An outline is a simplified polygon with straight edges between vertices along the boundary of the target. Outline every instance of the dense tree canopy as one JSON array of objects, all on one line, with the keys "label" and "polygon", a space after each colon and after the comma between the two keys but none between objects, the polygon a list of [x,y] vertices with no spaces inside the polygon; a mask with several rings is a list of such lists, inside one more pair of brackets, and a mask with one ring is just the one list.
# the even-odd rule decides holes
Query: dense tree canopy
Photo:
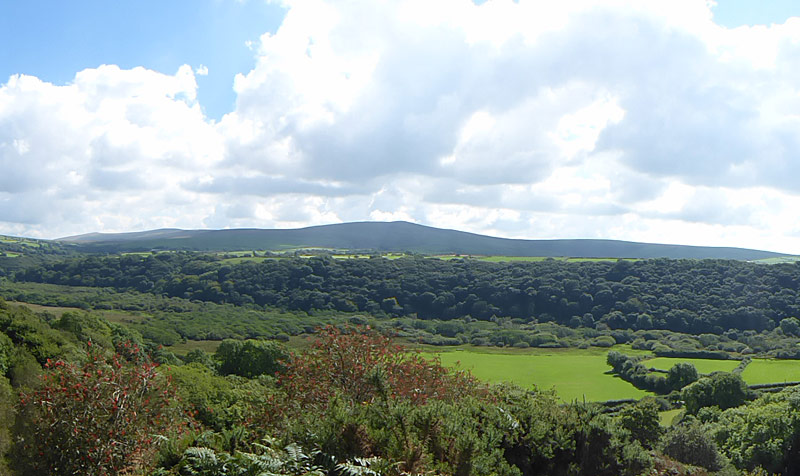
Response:
[{"label": "dense tree canopy", "polygon": [[[163,253],[144,256],[132,255],[102,257],[92,256],[29,268],[16,274],[16,280],[132,290],[218,303],[265,306],[304,311],[327,310],[447,320],[468,316],[479,321],[505,317],[543,322],[552,321],[569,327],[603,325],[613,329],[666,329],[677,332],[719,334],[728,329],[763,331],[778,327],[783,320],[800,315],[800,265],[766,265],[724,260],[655,260],[571,263],[558,261],[495,263],[472,260],[442,260],[420,257],[397,259],[334,259],[327,257],[265,259],[257,262],[230,263],[212,255],[184,253]],[[790,319],[782,326],[787,333],[798,332]]]}]

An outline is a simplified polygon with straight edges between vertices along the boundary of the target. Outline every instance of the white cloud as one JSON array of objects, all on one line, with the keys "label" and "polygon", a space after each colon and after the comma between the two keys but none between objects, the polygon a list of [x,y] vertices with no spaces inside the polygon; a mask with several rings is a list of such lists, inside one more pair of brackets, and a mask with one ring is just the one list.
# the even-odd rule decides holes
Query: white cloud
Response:
[{"label": "white cloud", "polygon": [[183,66],[174,74],[106,66],[79,72],[71,83],[60,87],[29,76],[12,76],[0,92],[0,229],[49,236],[87,231],[161,227],[295,226],[366,219],[401,219],[440,226],[519,237],[592,237],[750,246],[800,253],[800,238],[792,215],[798,204],[800,100],[800,18],[782,24],[728,29],[714,24],[709,2],[698,0],[655,1],[625,0],[554,2],[491,0],[478,6],[468,0],[376,2],[284,1],[288,11],[280,29],[252,44],[254,67],[235,78],[236,108],[216,123],[204,117],[196,98],[196,76],[207,74],[207,68]]},{"label": "white cloud", "polygon": [[7,223],[29,223],[29,234],[49,236],[80,232],[90,229],[124,229],[134,226],[163,226],[203,211],[167,210],[174,202],[183,200],[188,206],[201,205],[181,187],[181,183],[222,159],[222,143],[212,125],[206,122],[195,101],[196,84],[190,67],[182,67],[173,76],[138,68],[122,70],[114,65],[79,72],[69,85],[57,86],[29,76],[13,76],[0,89],[0,193],[5,196],[0,212],[0,221]]}]

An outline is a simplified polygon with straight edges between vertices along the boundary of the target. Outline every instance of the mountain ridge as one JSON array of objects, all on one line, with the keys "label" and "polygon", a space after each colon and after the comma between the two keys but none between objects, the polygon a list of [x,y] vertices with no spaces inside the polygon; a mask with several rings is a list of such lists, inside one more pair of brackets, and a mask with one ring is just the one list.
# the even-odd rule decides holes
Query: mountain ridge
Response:
[{"label": "mountain ridge", "polygon": [[87,252],[112,252],[164,250],[220,251],[267,250],[277,251],[304,248],[329,248],[336,249],[415,252],[427,254],[452,254],[561,257],[606,258],[665,258],[754,260],[787,256],[783,253],[734,247],[716,247],[634,242],[630,241],[601,239],[563,239],[537,240],[502,238],[456,230],[438,228],[401,221],[389,222],[355,222],[315,226],[292,229],[265,229],[251,228],[212,230],[185,230],[172,228],[126,233],[92,233],[61,238],[53,241],[70,243]]}]

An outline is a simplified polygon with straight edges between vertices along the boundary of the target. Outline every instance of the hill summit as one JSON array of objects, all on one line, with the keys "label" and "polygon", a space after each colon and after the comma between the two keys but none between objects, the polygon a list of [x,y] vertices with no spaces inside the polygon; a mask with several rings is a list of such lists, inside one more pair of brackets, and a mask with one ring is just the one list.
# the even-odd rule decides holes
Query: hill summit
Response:
[{"label": "hill summit", "polygon": [[664,258],[757,260],[785,256],[779,253],[740,248],[695,246],[643,243],[614,240],[580,239],[531,240],[501,238],[398,221],[394,222],[359,222],[314,226],[296,229],[249,229],[193,230],[168,229],[116,234],[94,233],[62,238],[58,241],[72,243],[84,251],[107,252],[124,252],[162,250],[231,251],[254,250],[270,250],[277,251],[304,248],[320,248],[390,252],[411,252],[429,254],[494,255],[512,256],[634,258]]}]

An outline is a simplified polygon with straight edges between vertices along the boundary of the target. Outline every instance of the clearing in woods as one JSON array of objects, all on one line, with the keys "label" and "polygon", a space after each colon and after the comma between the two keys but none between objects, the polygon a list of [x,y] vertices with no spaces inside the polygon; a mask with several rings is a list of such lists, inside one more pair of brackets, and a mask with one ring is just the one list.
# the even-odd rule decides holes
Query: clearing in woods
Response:
[{"label": "clearing in woods", "polygon": [[[528,389],[534,385],[541,390],[555,389],[560,399],[566,402],[573,401],[602,401],[624,399],[638,399],[650,394],[611,374],[611,367],[606,364],[607,348],[573,349],[530,349],[501,352],[493,352],[489,349],[471,347],[458,350],[430,353],[439,357],[443,365],[470,370],[477,378],[492,383],[511,382]],[[629,354],[640,353],[627,346],[615,346],[611,349]]]},{"label": "clearing in woods", "polygon": [[742,373],[742,378],[750,385],[790,382],[796,382],[800,381],[800,361],[796,360],[781,360],[759,359],[753,359]]}]

